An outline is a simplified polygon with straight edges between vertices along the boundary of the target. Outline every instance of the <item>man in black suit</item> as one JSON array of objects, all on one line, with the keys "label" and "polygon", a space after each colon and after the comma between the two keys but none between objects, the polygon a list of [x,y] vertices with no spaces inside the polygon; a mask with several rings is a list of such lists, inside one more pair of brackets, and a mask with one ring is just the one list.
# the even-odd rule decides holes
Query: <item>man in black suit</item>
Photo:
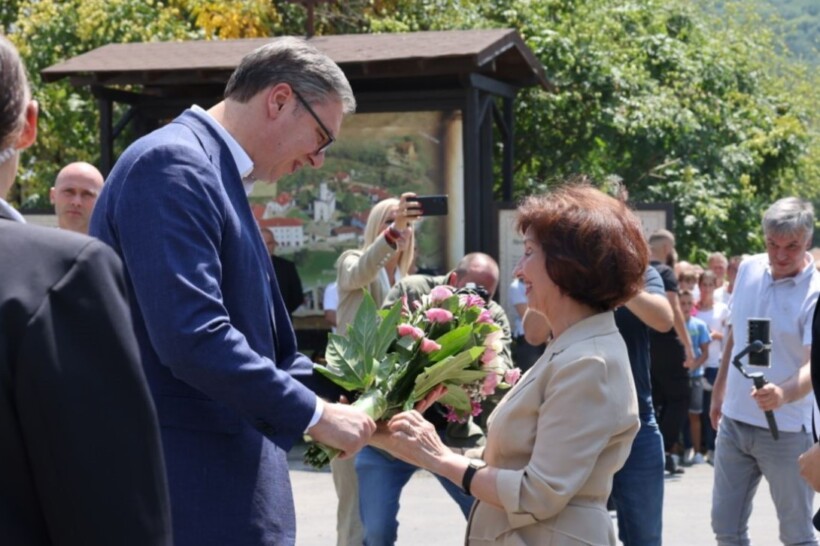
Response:
[{"label": "man in black suit", "polygon": [[[815,442],[811,448],[800,456],[799,461],[801,475],[816,492],[820,492],[820,443],[817,442],[817,438],[820,433],[820,425],[817,421],[817,412],[815,412],[814,431]],[[816,404],[820,405],[820,304],[815,309],[812,330],[811,361],[810,367],[812,383]],[[820,511],[815,517],[815,527],[820,529],[817,524],[820,524]]]},{"label": "man in black suit", "polygon": [[261,232],[272,261],[273,266],[281,293],[288,313],[292,315],[295,310],[304,303],[304,296],[302,284],[298,272],[294,263],[284,258],[275,255],[276,249],[279,245],[272,230],[268,228],[261,228]]},{"label": "man in black suit", "polygon": [[0,35],[0,291],[0,542],[7,545],[164,546],[172,544],[168,495],[155,413],[142,370],[127,301],[121,263],[112,250],[97,240],[71,232],[28,226],[4,199],[16,175],[19,151],[32,144],[36,136],[37,103],[31,100],[23,66],[13,46]]}]

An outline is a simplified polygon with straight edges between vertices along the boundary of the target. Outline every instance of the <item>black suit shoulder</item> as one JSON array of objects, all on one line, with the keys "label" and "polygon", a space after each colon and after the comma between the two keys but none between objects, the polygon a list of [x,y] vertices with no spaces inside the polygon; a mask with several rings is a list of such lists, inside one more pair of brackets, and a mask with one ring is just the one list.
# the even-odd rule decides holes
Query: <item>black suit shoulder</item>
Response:
[{"label": "black suit shoulder", "polygon": [[97,240],[77,234],[0,220],[0,278],[0,422],[0,512],[16,516],[0,519],[0,534],[12,544],[46,545],[56,543],[70,545],[134,544],[156,546],[170,544],[170,513],[156,417],[140,363],[139,352],[133,332],[121,263],[112,250]]},{"label": "black suit shoulder", "polygon": [[282,297],[289,314],[291,314],[303,303],[304,299],[303,287],[295,264],[291,261],[272,254],[271,257],[272,263]]}]

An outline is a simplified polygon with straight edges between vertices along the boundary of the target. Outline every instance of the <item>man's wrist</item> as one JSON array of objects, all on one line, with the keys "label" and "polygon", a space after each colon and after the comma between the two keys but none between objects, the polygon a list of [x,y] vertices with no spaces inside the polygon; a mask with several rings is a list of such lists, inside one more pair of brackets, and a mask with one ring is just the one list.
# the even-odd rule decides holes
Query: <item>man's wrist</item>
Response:
[{"label": "man's wrist", "polygon": [[313,415],[310,420],[308,425],[305,430],[306,433],[314,426],[318,423],[322,416],[324,411],[324,403],[321,398],[317,397]]}]

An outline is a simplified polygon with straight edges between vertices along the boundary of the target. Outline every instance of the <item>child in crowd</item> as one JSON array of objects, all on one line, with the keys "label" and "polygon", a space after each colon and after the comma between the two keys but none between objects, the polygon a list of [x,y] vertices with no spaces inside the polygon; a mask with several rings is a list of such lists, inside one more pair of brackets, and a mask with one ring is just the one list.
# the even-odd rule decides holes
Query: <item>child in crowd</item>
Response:
[{"label": "child in crowd", "polygon": [[683,458],[684,464],[701,463],[705,460],[699,452],[701,444],[701,415],[703,411],[703,391],[702,378],[704,374],[703,366],[709,355],[709,345],[711,340],[708,327],[701,319],[693,316],[695,299],[691,291],[687,290],[681,290],[679,298],[681,310],[686,321],[686,327],[692,342],[692,346],[695,354],[695,367],[690,370],[690,388],[689,423],[691,446],[688,445]]},{"label": "child in crowd", "polygon": [[[700,296],[698,286],[698,274],[695,268],[687,262],[683,262],[685,264],[678,268],[678,272],[677,277],[680,291],[688,291],[692,294],[694,301],[698,301]],[[684,311],[684,317],[688,316]],[[695,314],[697,314],[697,310],[695,308]]]},{"label": "child in crowd", "polygon": [[716,298],[718,282],[716,274],[712,271],[708,270],[702,273],[699,279],[699,284],[701,296],[698,306],[698,313],[697,317],[705,323],[709,329],[711,339],[708,356],[703,367],[704,375],[702,379],[703,391],[703,405],[704,411],[701,419],[704,447],[706,451],[706,461],[712,465],[714,454],[716,433],[711,424],[709,417],[709,410],[711,403],[711,391],[716,377],[724,347],[724,340],[728,324],[728,306]]}]

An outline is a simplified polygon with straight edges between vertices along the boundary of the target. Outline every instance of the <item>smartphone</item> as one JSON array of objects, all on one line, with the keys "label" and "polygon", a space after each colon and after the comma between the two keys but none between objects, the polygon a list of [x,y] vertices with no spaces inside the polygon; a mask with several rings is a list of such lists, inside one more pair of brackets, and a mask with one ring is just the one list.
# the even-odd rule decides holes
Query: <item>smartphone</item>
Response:
[{"label": "smartphone", "polygon": [[412,199],[418,203],[418,204],[423,216],[446,216],[448,213],[448,195],[430,195],[428,196],[418,196]]}]

